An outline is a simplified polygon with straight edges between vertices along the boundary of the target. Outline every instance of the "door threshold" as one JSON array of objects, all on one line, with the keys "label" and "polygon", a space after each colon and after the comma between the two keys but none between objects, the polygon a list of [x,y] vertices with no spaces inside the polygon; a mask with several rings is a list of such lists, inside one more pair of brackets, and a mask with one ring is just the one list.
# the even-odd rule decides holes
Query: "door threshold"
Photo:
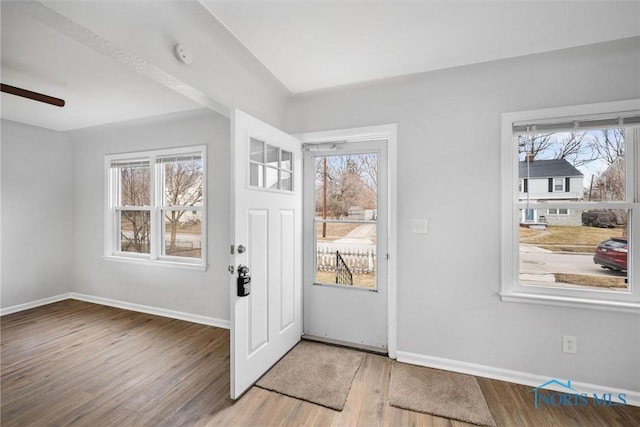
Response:
[{"label": "door threshold", "polygon": [[303,340],[315,341],[337,346],[352,348],[369,352],[384,355],[388,355],[388,350],[387,348],[371,346],[363,344],[349,342],[323,337],[312,335],[304,334],[302,337]]}]

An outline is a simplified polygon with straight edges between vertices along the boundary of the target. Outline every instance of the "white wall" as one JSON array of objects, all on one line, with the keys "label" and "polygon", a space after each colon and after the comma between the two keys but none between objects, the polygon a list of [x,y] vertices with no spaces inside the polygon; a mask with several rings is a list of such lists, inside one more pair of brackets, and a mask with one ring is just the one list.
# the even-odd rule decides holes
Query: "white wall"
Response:
[{"label": "white wall", "polygon": [[70,291],[72,240],[73,236],[72,213],[72,159],[71,144],[66,134],[6,120],[1,120],[1,154],[2,242],[0,307],[4,308],[27,303],[66,293]]},{"label": "white wall", "polygon": [[[204,109],[193,112],[176,114],[74,131],[69,133],[73,147],[73,165],[75,189],[73,199],[74,226],[73,255],[73,292],[223,320],[229,320],[229,274],[226,270],[229,258],[229,149],[229,119]],[[207,144],[208,166],[208,268],[205,272],[166,267],[131,264],[104,260],[104,222],[105,188],[104,154],[108,154],[201,144]]]},{"label": "white wall", "polygon": [[[535,374],[640,391],[640,315],[502,302],[498,298],[500,270],[500,115],[504,112],[635,98],[640,97],[640,38],[626,40],[445,70],[369,84],[297,96],[289,103],[285,115],[286,129],[292,133],[391,123],[398,123],[398,350]],[[561,353],[562,334],[578,336],[578,355]],[[411,219],[429,219],[429,235],[411,234]]]}]

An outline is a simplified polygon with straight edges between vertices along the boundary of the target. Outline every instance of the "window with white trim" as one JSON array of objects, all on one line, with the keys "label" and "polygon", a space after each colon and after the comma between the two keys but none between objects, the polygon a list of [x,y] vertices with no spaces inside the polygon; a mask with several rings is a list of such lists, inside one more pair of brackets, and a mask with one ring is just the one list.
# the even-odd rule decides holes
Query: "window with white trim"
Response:
[{"label": "window with white trim", "polygon": [[565,185],[565,178],[554,178],[553,181],[553,191],[556,192],[564,192],[565,190],[564,183]]},{"label": "window with white trim", "polygon": [[551,208],[553,209],[548,209],[547,212],[548,215],[567,215],[569,214],[569,210],[565,208]]},{"label": "window with white trim", "polygon": [[206,267],[206,205],[205,201],[206,171],[206,146],[180,148],[111,155],[106,156],[107,204],[106,221],[105,254],[108,259],[114,259],[202,268]]},{"label": "window with white trim", "polygon": [[519,192],[522,192],[527,193],[528,191],[528,179],[524,178],[519,180],[519,189],[518,187]]},{"label": "window with white trim", "polygon": [[[502,114],[502,258],[501,299],[507,301],[532,302],[562,305],[604,308],[640,312],[640,243],[638,239],[640,231],[640,100],[626,101]],[[528,193],[521,192],[525,178],[529,183]]]},{"label": "window with white trim", "polygon": [[250,186],[275,190],[281,190],[293,192],[293,153],[268,144],[265,142],[252,137],[250,139]]}]

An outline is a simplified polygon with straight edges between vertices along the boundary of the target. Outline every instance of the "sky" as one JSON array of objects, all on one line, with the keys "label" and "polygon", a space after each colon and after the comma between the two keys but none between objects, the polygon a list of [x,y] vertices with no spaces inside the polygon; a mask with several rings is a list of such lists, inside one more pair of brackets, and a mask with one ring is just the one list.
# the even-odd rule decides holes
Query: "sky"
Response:
[{"label": "sky", "polygon": [[[592,175],[594,180],[603,172],[607,169],[608,165],[607,161],[603,158],[598,156],[597,152],[592,148],[592,144],[603,142],[603,134],[602,130],[591,130],[580,133],[584,135],[582,147],[580,151],[574,155],[567,157],[567,161],[575,166],[584,175],[583,182],[583,188],[588,189],[591,183]],[[571,132],[557,132],[552,136],[552,140],[556,140],[547,149],[540,152],[536,159],[543,160],[556,158],[556,154],[563,141],[569,140]],[[520,160],[524,160],[524,154],[520,153]]]}]

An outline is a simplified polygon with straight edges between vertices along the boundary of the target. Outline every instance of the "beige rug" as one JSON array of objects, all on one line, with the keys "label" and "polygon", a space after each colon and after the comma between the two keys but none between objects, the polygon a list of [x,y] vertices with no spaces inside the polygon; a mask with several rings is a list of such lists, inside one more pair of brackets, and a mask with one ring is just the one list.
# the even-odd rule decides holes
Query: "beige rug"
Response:
[{"label": "beige rug", "polygon": [[330,408],[341,411],[346,401],[353,380],[363,359],[362,353],[352,350],[313,342],[301,341],[255,384],[259,387]]},{"label": "beige rug", "polygon": [[422,367],[401,363],[394,363],[392,370],[389,393],[390,405],[401,408],[484,426],[497,426],[488,407],[482,391],[476,379],[472,376]]}]

